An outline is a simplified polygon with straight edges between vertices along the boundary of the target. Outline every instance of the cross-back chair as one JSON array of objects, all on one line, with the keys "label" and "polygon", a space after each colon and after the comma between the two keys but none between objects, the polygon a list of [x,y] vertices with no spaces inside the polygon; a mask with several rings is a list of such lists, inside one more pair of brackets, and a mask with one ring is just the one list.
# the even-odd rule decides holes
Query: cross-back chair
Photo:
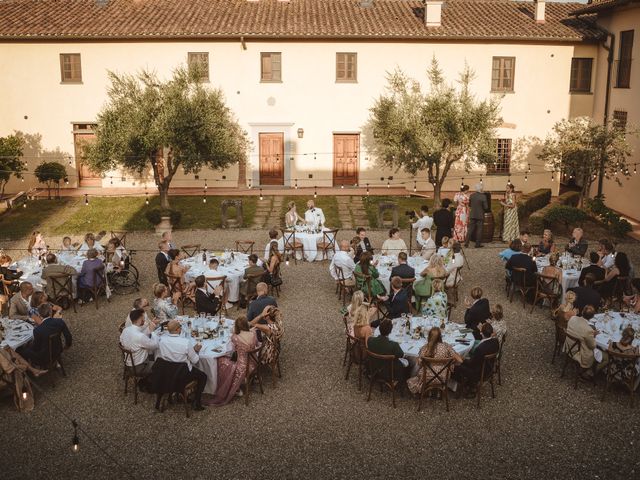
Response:
[{"label": "cross-back chair", "polygon": [[420,360],[422,376],[422,387],[419,395],[418,404],[418,412],[421,412],[422,402],[425,395],[429,392],[439,392],[442,399],[445,400],[446,411],[449,411],[448,382],[450,377],[451,367],[454,361],[453,358],[438,359],[429,357],[421,357]]}]

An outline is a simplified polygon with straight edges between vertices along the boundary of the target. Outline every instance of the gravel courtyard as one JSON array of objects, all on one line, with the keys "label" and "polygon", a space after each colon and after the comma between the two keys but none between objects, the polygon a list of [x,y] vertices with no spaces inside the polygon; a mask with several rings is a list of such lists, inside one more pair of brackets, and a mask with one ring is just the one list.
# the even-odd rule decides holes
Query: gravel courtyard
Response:
[{"label": "gravel courtyard", "polygon": [[[531,315],[517,300],[510,304],[503,291],[503,267],[496,254],[504,245],[495,243],[482,249],[466,249],[471,269],[464,268],[461,293],[479,284],[492,303],[502,303],[510,332],[503,361],[503,386],[498,386],[494,400],[486,389],[480,411],[472,400],[452,399],[450,413],[445,411],[444,403],[427,401],[419,414],[416,400],[405,395],[393,410],[390,395],[374,391],[371,402],[357,390],[356,374],[345,382],[342,364],[344,336],[334,284],[328,273],[328,262],[283,266],[284,284],[279,302],[285,313],[285,333],[281,360],[283,377],[274,388],[267,376],[264,396],[254,389],[248,408],[239,398],[223,408],[210,407],[186,420],[183,409],[173,406],[162,415],[154,410],[152,396],[143,393],[135,406],[131,394],[124,398],[117,330],[137,295],[115,296],[97,312],[92,304],[79,307],[78,313],[64,312],[75,339],[73,346],[64,356],[67,378],[56,377],[56,386],[52,389],[46,376],[37,381],[46,395],[36,394],[36,409],[30,414],[17,414],[9,398],[0,399],[0,429],[5,451],[0,460],[0,478],[214,478],[608,478],[634,478],[640,471],[640,407],[630,409],[628,396],[615,392],[601,403],[602,386],[579,384],[576,392],[570,379],[560,379],[560,364],[550,365],[554,331],[546,309],[537,307]],[[260,253],[267,238],[266,231],[175,231],[174,244],[201,243],[211,250],[231,246],[236,239],[255,239]],[[128,248],[150,250],[134,258],[142,274],[141,295],[150,297],[155,275],[154,257],[158,237],[148,232],[129,235]],[[99,446],[82,434],[79,453],[71,453],[72,425],[55,406],[74,418]],[[618,249],[628,253],[637,270],[640,266],[640,247],[630,242]],[[370,232],[373,244],[380,246],[387,232]],[[452,317],[461,322],[463,307],[459,305]],[[50,246],[60,244],[60,238],[48,238]],[[339,235],[348,239],[352,231]]]}]

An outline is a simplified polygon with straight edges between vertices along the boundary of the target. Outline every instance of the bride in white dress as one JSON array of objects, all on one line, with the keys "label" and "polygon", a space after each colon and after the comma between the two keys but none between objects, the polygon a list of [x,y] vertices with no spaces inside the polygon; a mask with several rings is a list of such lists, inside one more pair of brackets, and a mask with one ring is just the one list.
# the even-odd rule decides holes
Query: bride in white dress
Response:
[{"label": "bride in white dress", "polygon": [[296,205],[294,201],[290,201],[288,204],[288,210],[285,216],[285,222],[286,228],[293,228],[299,222],[304,223],[304,219],[297,214]]}]

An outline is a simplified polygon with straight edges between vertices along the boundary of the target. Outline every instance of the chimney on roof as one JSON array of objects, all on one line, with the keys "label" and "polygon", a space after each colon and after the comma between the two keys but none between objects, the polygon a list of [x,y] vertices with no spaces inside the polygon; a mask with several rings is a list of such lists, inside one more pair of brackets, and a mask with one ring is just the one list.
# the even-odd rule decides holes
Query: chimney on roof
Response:
[{"label": "chimney on roof", "polygon": [[545,23],[545,8],[546,4],[545,0],[534,0],[534,5],[535,11],[534,16],[536,23],[541,24]]},{"label": "chimney on roof", "polygon": [[441,22],[442,8],[443,2],[442,0],[424,0],[424,22],[427,27],[441,27]]}]

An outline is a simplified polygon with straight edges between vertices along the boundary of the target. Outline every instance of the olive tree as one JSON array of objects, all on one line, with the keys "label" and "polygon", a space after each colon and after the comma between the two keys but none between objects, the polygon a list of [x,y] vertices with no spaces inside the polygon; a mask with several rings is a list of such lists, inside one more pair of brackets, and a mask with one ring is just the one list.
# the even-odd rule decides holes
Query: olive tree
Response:
[{"label": "olive tree", "polygon": [[0,137],[0,199],[4,194],[5,188],[12,175],[18,178],[22,178],[22,173],[27,169],[21,159],[23,153],[24,143],[22,138],[17,135],[10,135],[5,137]]},{"label": "olive tree", "polygon": [[44,162],[37,166],[34,172],[36,177],[40,183],[46,184],[48,193],[48,198],[51,199],[51,188],[55,186],[59,190],[60,183],[66,176],[66,170],[65,166],[57,162]]}]

